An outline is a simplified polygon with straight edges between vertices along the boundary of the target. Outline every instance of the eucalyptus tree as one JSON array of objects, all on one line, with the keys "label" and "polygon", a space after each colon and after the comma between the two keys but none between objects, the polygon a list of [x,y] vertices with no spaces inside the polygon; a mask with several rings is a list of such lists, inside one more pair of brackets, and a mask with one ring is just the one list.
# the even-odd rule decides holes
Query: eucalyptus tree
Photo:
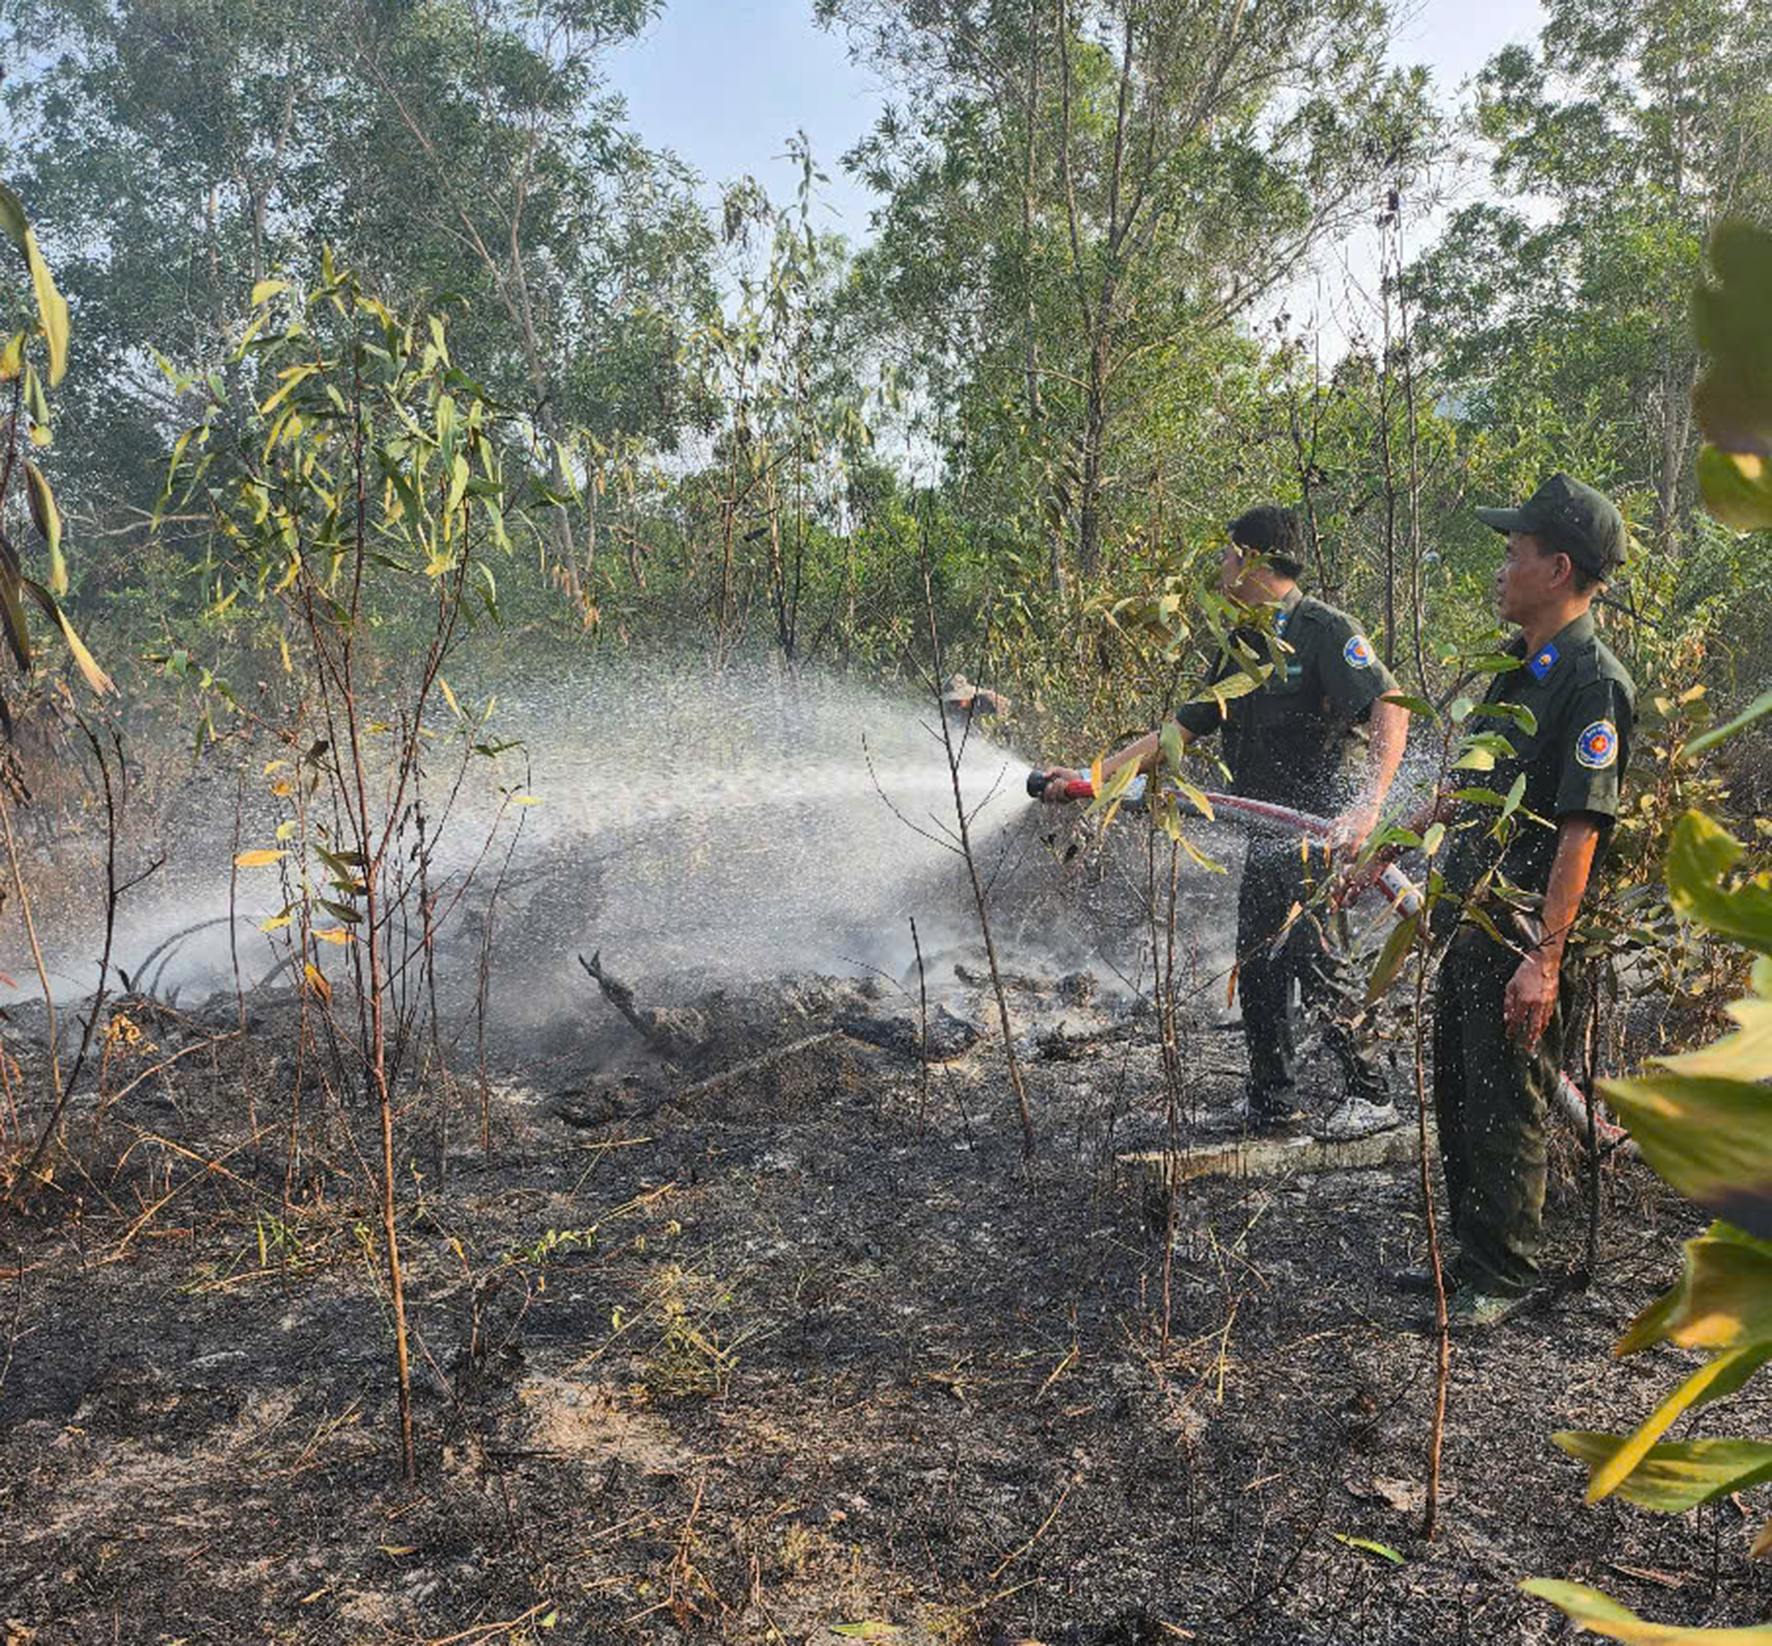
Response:
[{"label": "eucalyptus tree", "polygon": [[1067,562],[1094,573],[1115,499],[1135,495],[1151,466],[1126,460],[1129,429],[1172,413],[1176,379],[1194,376],[1192,405],[1211,405],[1214,381],[1258,371],[1255,352],[1235,336],[1235,321],[1294,274],[1312,246],[1362,217],[1417,165],[1434,132],[1424,75],[1385,67],[1388,14],[1383,0],[1255,0],[1229,8],[1176,0],[818,0],[821,19],[847,30],[854,51],[894,79],[904,93],[848,162],[887,197],[868,271],[880,303],[912,347],[928,392],[957,411],[979,396],[1020,417],[996,427],[1025,437],[1046,492],[1051,581],[1060,582]]},{"label": "eucalyptus tree", "polygon": [[1586,459],[1604,478],[1637,488],[1651,517],[1641,521],[1663,552],[1689,546],[1708,526],[1694,513],[1692,392],[1699,361],[1686,318],[1707,234],[1724,217],[1766,221],[1772,212],[1772,38],[1760,0],[1550,0],[1537,46],[1512,45],[1489,61],[1477,83],[1473,127],[1489,147],[1493,195],[1464,209],[1409,276],[1422,314],[1421,340],[1445,372],[1467,423],[1520,446],[1522,470]]},{"label": "eucalyptus tree", "polygon": [[711,236],[681,164],[642,145],[599,75],[602,54],[657,14],[658,0],[349,0],[24,0],[7,14],[9,161],[60,269],[94,368],[81,374],[62,456],[64,491],[90,506],[142,494],[171,434],[209,398],[240,405],[253,360],[238,357],[238,317],[253,286],[284,267],[309,267],[318,243],[329,243],[392,306],[460,295],[459,356],[505,413],[506,438],[534,443],[550,463],[574,427],[670,443],[680,422],[678,336],[712,301]]}]

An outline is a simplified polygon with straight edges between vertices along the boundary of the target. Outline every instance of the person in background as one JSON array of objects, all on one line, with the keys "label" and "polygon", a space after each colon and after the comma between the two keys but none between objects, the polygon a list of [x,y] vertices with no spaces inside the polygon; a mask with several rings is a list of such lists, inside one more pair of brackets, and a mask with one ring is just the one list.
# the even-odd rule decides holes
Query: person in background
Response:
[{"label": "person in background", "polygon": [[[1223,756],[1237,794],[1297,808],[1320,811],[1326,795],[1346,797],[1330,827],[1330,856],[1351,857],[1371,834],[1403,753],[1407,732],[1407,710],[1384,700],[1397,686],[1364,634],[1345,613],[1303,594],[1298,585],[1306,554],[1306,530],[1296,511],[1263,505],[1230,522],[1218,580],[1221,591],[1252,613],[1267,612],[1284,659],[1258,689],[1225,701],[1189,702],[1175,712],[1184,742],[1222,731]],[[1352,1136],[1396,1123],[1381,1077],[1357,1043],[1346,1015],[1363,991],[1348,977],[1339,918],[1306,911],[1274,946],[1296,907],[1310,901],[1312,868],[1297,838],[1256,837],[1250,841],[1239,896],[1237,985],[1249,1063],[1247,1114],[1255,1128],[1283,1127],[1301,1118],[1291,992],[1295,982],[1345,1074],[1347,1099],[1322,1129]],[[1159,759],[1160,733],[1152,731],[1101,761],[1104,780],[1130,763],[1147,772]],[[1061,799],[1065,782],[1083,775],[1055,767],[1047,772],[1043,798]],[[1366,722],[1364,765],[1350,787],[1348,768]],[[1219,684],[1241,667],[1227,654],[1216,664],[1208,683]],[[1265,655],[1266,639],[1253,625],[1237,632],[1257,655]]]},{"label": "person in background", "polygon": [[[1619,512],[1601,493],[1559,472],[1516,509],[1479,508],[1477,517],[1507,539],[1494,585],[1499,614],[1520,631],[1508,649],[1519,665],[1493,677],[1485,702],[1529,708],[1534,730],[1492,720],[1515,750],[1481,781],[1505,795],[1523,773],[1525,786],[1511,833],[1495,839],[1496,810],[1441,796],[1404,826],[1419,834],[1438,818],[1451,834],[1434,922],[1451,938],[1434,991],[1434,1102],[1453,1227],[1461,1246],[1452,1308],[1455,1321],[1480,1328],[1498,1324],[1516,1310],[1538,1282],[1546,1176],[1546,1115],[1560,1071],[1576,977],[1564,954],[1592,874],[1609,841],[1631,745],[1635,687],[1595,630],[1591,602],[1624,557],[1625,531]],[[1376,877],[1389,853],[1381,853],[1348,880],[1354,894]],[[1429,1271],[1404,1272],[1404,1285],[1431,1287]]]}]

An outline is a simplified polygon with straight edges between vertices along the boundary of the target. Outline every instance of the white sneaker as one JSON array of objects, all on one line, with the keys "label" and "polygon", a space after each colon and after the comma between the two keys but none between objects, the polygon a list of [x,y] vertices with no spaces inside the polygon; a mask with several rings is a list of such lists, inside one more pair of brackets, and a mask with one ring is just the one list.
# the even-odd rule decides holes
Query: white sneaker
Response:
[{"label": "white sneaker", "polygon": [[1393,1129],[1401,1123],[1395,1104],[1378,1105],[1356,1097],[1349,1097],[1312,1127],[1313,1134],[1324,1139],[1342,1141],[1361,1138]]}]

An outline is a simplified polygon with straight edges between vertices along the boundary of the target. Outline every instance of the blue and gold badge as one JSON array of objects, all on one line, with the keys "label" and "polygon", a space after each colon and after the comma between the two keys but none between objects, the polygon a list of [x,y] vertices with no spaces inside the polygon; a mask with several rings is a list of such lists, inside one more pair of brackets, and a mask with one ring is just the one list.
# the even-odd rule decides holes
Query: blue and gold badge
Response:
[{"label": "blue and gold badge", "polygon": [[1536,679],[1542,681],[1555,665],[1560,655],[1557,646],[1548,643],[1528,659],[1527,666]]},{"label": "blue and gold badge", "polygon": [[1372,667],[1376,658],[1369,643],[1363,635],[1355,634],[1344,646],[1344,659],[1353,668],[1364,669]]},{"label": "blue and gold badge", "polygon": [[1593,723],[1581,732],[1576,742],[1576,759],[1584,767],[1598,771],[1612,766],[1616,760],[1618,740],[1616,728],[1609,720],[1600,720]]}]

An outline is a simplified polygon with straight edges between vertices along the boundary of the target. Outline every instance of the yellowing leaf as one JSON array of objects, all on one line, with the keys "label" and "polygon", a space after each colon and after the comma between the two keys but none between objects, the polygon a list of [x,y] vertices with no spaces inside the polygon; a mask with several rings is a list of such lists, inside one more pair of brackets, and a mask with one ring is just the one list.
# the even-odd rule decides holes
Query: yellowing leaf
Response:
[{"label": "yellowing leaf", "polygon": [[9,381],[16,377],[22,368],[25,333],[21,331],[11,337],[0,352],[0,381]]},{"label": "yellowing leaf", "polygon": [[304,963],[304,973],[307,983],[314,994],[324,1002],[329,1002],[331,997],[331,988],[324,976],[312,963]]},{"label": "yellowing leaf", "polygon": [[[1617,1489],[1626,1500],[1658,1513],[1682,1513],[1700,1504],[1772,1479],[1772,1443],[1734,1440],[1705,1440],[1655,1445]],[[1553,1435],[1554,1442],[1564,1451],[1595,1468],[1608,1463],[1624,1443],[1623,1436],[1573,1430]]]},{"label": "yellowing leaf", "polygon": [[1611,1456],[1596,1465],[1591,1473],[1587,1496],[1589,1502],[1598,1501],[1616,1490],[1629,1477],[1664,1432],[1687,1410],[1735,1392],[1772,1354],[1772,1343],[1759,1343],[1721,1353],[1692,1374],[1662,1402],[1638,1430],[1625,1440]]},{"label": "yellowing leaf", "polygon": [[1772,1626],[1712,1629],[1659,1625],[1640,1618],[1599,1591],[1580,1584],[1544,1579],[1529,1579],[1520,1584],[1523,1590],[1558,1606],[1580,1626],[1631,1646],[1772,1646]]},{"label": "yellowing leaf", "polygon": [[288,290],[287,282],[279,280],[261,280],[255,284],[251,291],[250,304],[255,307],[267,301],[272,297]]},{"label": "yellowing leaf", "polygon": [[348,945],[354,936],[348,928],[340,927],[314,929],[312,935],[316,940],[339,946]]},{"label": "yellowing leaf", "polygon": [[897,1626],[879,1620],[863,1620],[858,1622],[832,1625],[832,1632],[840,1636],[863,1639],[881,1639],[894,1637],[900,1632]]},{"label": "yellowing leaf", "polygon": [[263,933],[270,933],[288,926],[291,922],[291,916],[287,914],[280,914],[260,924],[257,928]]},{"label": "yellowing leaf", "polygon": [[235,867],[258,867],[274,865],[282,860],[288,854],[280,849],[265,848],[251,850],[239,854],[235,860]]},{"label": "yellowing leaf", "polygon": [[116,691],[113,681],[92,656],[51,592],[41,584],[28,577],[20,577],[19,582],[57,623],[75,661],[91,689],[101,695]]},{"label": "yellowing leaf", "polygon": [[0,226],[20,249],[30,270],[40,320],[50,351],[50,381],[52,386],[59,382],[65,370],[69,327],[67,304],[55,287],[50,272],[39,251],[19,195],[0,184]]}]

